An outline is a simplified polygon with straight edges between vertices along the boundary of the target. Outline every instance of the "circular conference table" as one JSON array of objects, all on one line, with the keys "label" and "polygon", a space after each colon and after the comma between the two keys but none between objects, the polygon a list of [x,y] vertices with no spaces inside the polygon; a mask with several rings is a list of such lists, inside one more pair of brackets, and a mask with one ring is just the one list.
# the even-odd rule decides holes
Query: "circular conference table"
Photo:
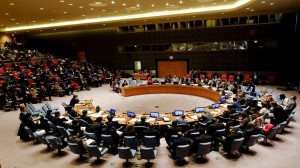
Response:
[{"label": "circular conference table", "polygon": [[[198,96],[210,99],[216,102],[218,102],[221,96],[217,91],[208,88],[195,86],[191,85],[181,85],[167,84],[163,85],[157,84],[151,85],[144,85],[124,87],[121,88],[122,95],[126,97],[129,96],[148,94],[161,94],[165,93],[184,94]],[[147,117],[147,122],[151,123],[155,125],[169,125],[172,121],[177,119],[178,117],[174,116],[170,113],[161,114],[159,118],[167,118],[170,120],[168,121],[161,120],[150,118],[149,114],[137,114],[135,118],[127,117],[127,113],[120,113],[116,112],[114,119],[116,121],[120,124],[125,125],[131,122],[135,122],[140,119],[143,115]],[[95,108],[92,103],[93,99],[85,101],[87,102],[80,104],[76,104],[74,109],[77,113],[81,115],[84,109],[88,110],[88,114],[94,121],[98,117],[102,117],[105,119],[108,114],[108,111],[102,111],[98,113],[95,110]],[[193,111],[185,111],[186,119],[189,122],[193,122],[197,120],[197,116],[198,114]],[[212,112],[215,117],[221,115],[226,108],[227,110],[226,105],[218,109],[214,109],[206,108],[206,111]]]},{"label": "circular conference table", "polygon": [[192,95],[207,98],[212,100],[216,102],[218,102],[221,97],[221,95],[216,91],[208,88],[191,85],[170,84],[153,84],[151,85],[143,85],[135,86],[121,87],[121,92],[122,96],[126,97],[130,96],[146,94],[161,94],[166,93],[183,94]]}]

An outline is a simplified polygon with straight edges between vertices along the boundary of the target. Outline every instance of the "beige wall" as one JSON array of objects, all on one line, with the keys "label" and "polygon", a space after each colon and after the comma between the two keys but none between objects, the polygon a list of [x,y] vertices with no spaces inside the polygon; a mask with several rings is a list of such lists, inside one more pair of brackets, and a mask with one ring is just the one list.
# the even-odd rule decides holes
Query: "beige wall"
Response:
[{"label": "beige wall", "polygon": [[12,41],[12,37],[11,34],[0,33],[0,48],[4,48],[4,44],[7,40],[7,42],[11,42]]}]

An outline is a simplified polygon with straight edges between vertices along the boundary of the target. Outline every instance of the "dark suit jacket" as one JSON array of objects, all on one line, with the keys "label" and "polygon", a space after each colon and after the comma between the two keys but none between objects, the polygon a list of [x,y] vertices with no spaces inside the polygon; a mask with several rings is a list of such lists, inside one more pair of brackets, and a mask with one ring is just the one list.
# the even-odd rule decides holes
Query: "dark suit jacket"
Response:
[{"label": "dark suit jacket", "polygon": [[197,152],[198,144],[201,143],[211,142],[213,141],[213,137],[210,135],[206,133],[204,134],[203,134],[198,137],[196,137],[193,143],[192,147],[192,151],[195,153]]},{"label": "dark suit jacket", "polygon": [[172,134],[173,135],[177,135],[178,132],[183,130],[182,129],[181,127],[173,127],[173,126],[169,128],[166,130],[165,137],[165,139],[168,145],[169,145],[170,139]]},{"label": "dark suit jacket", "polygon": [[149,130],[144,130],[143,132],[145,137],[146,136],[155,136],[156,138],[157,144],[160,145],[160,132],[158,130],[152,129],[147,129]]},{"label": "dark suit jacket", "polygon": [[179,138],[173,141],[172,148],[171,146],[172,149],[173,154],[176,150],[177,146],[182,145],[188,145],[186,144],[192,145],[192,140],[189,138],[188,138],[183,137]]},{"label": "dark suit jacket", "polygon": [[225,142],[223,144],[224,151],[229,152],[231,148],[232,142],[235,140],[233,139],[237,139],[242,137],[244,136],[240,133],[239,132],[235,133],[231,133],[227,135],[226,134]]}]

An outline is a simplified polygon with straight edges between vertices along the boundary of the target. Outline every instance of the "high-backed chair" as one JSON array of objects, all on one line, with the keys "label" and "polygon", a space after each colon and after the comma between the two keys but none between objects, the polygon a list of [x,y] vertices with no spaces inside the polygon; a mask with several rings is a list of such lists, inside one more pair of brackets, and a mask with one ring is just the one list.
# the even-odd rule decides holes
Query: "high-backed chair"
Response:
[{"label": "high-backed chair", "polygon": [[284,129],[285,126],[287,122],[288,121],[284,121],[282,122],[278,125],[278,129],[276,131],[275,137],[277,133],[278,134],[282,133],[282,132]]},{"label": "high-backed chair", "polygon": [[151,148],[155,149],[156,146],[157,148],[158,144],[157,143],[156,136],[144,136],[144,144],[143,145],[147,147],[151,147]]},{"label": "high-backed chair", "polygon": [[261,138],[264,138],[264,143],[267,143],[267,140],[273,138],[275,135],[277,131],[278,127],[273,127],[275,128],[272,128],[270,132],[266,134],[259,134],[260,139]]},{"label": "high-backed chair", "polygon": [[157,151],[154,149],[150,147],[141,147],[140,150],[141,155],[141,159],[146,159],[148,164],[150,164],[150,160],[153,159],[155,159],[157,154]]},{"label": "high-backed chair", "polygon": [[205,143],[199,143],[197,149],[196,157],[200,157],[199,156],[202,158],[207,154],[209,154],[212,150],[212,142],[207,142]]},{"label": "high-backed chair", "polygon": [[45,136],[37,136],[37,139],[43,144],[47,145],[47,150],[50,150],[51,148],[50,143],[48,141]]},{"label": "high-backed chair", "polygon": [[64,108],[64,109],[66,113],[66,107],[67,109],[68,105],[66,102],[61,102],[61,104]]},{"label": "high-backed chair", "polygon": [[90,126],[90,124],[84,120],[80,118],[79,121],[79,122],[82,126],[86,127]]},{"label": "high-backed chair", "polygon": [[234,140],[231,145],[230,151],[227,152],[231,155],[229,156],[238,156],[238,157],[242,155],[239,153],[239,149],[240,149],[243,143],[244,139],[243,137],[241,138],[234,139]]},{"label": "high-backed chair", "polygon": [[128,161],[128,160],[134,158],[136,154],[136,150],[134,149],[130,149],[130,147],[118,147],[118,154],[120,159],[126,159],[126,164],[130,163]]},{"label": "high-backed chair", "polygon": [[100,147],[100,148],[95,145],[87,145],[86,148],[87,146],[87,150],[89,154],[89,156],[93,157],[91,156],[93,156],[97,157],[97,161],[101,160],[100,159],[100,157],[101,157],[106,153],[108,152],[108,148],[104,147]]},{"label": "high-backed chair", "polygon": [[112,136],[112,135],[101,134],[101,136],[103,143],[104,146],[109,148],[113,148],[114,146],[114,142]]},{"label": "high-backed chair", "polygon": [[64,127],[60,126],[56,126],[58,130],[58,131],[63,138],[67,138],[68,141],[70,135],[71,135]]},{"label": "high-backed chair", "polygon": [[290,121],[293,119],[294,115],[294,113],[291,113],[288,118],[286,122],[286,123],[285,127],[289,126]]},{"label": "high-backed chair", "polygon": [[56,135],[60,134],[59,133],[57,127],[50,121],[47,122],[50,128],[51,132],[51,134]]},{"label": "high-backed chair", "polygon": [[180,159],[177,161],[182,162],[184,161],[184,157],[190,156],[190,145],[186,144],[188,145],[178,145],[176,148],[175,154],[175,158],[176,158]]},{"label": "high-backed chair", "polygon": [[257,142],[259,138],[259,134],[255,134],[257,135],[251,135],[249,139],[247,141],[243,142],[243,145],[246,149],[246,151],[249,151],[249,147],[254,146]]},{"label": "high-backed chair", "polygon": [[85,153],[84,152],[77,143],[74,143],[68,142],[68,145],[72,153],[77,154],[80,156],[80,159],[84,158],[81,156]]},{"label": "high-backed chair", "polygon": [[51,135],[47,136],[46,135],[46,140],[49,142],[52,149],[56,149],[58,150],[58,154],[61,154],[62,153],[61,149],[65,148],[67,145],[64,144],[58,137]]},{"label": "high-backed chair", "polygon": [[139,143],[138,139],[134,136],[124,136],[124,146],[126,147],[130,147],[130,149],[135,149],[136,151],[137,147],[138,149]]},{"label": "high-backed chair", "polygon": [[40,136],[44,136],[46,134],[45,130],[43,130],[32,132],[32,131],[29,127],[25,126],[24,127],[25,131],[26,130],[30,137],[31,138],[35,141],[33,141],[34,143],[38,142],[38,138],[36,137]]},{"label": "high-backed chair", "polygon": [[58,111],[59,109],[59,107],[53,107],[47,102],[46,101],[45,105],[48,109],[54,111]]},{"label": "high-backed chair", "polygon": [[100,142],[95,133],[90,132],[86,132],[85,130],[84,135],[89,139],[93,139],[98,145]]}]

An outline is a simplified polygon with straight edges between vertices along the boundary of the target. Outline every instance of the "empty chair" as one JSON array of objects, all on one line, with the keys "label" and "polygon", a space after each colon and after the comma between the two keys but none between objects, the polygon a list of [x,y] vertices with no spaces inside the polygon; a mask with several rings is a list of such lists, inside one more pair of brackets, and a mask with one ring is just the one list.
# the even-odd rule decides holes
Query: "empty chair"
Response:
[{"label": "empty chair", "polygon": [[46,138],[44,137],[46,136],[37,136],[37,139],[43,144],[47,145],[47,150],[51,149],[50,144]]},{"label": "empty chair", "polygon": [[150,147],[141,147],[140,150],[141,155],[141,159],[145,159],[149,162],[146,163],[150,164],[150,161],[151,159],[155,159],[157,154],[157,151],[154,149]]},{"label": "empty chair", "polygon": [[267,143],[267,140],[273,138],[275,135],[278,128],[279,127],[275,127],[273,128],[272,128],[270,132],[266,134],[259,134],[260,139],[261,138],[264,138],[264,143]]},{"label": "empty chair", "polygon": [[29,103],[28,106],[33,112],[41,112],[41,110],[40,109],[36,109],[34,105],[31,103]]},{"label": "empty chair", "polygon": [[282,122],[278,125],[278,129],[276,131],[275,137],[277,133],[278,134],[282,133],[282,132],[284,129],[285,126],[287,122],[288,121],[284,121]]},{"label": "empty chair", "polygon": [[257,143],[259,136],[259,134],[255,134],[257,135],[251,135],[249,139],[243,143],[243,147],[244,145],[246,147],[246,151],[250,150],[249,149],[249,147],[253,146]]},{"label": "empty chair", "polygon": [[29,106],[25,107],[26,112],[31,114],[33,116],[39,115],[40,113],[40,111],[34,111],[30,108],[28,107]]},{"label": "empty chair", "polygon": [[52,149],[56,149],[58,150],[58,154],[61,154],[62,153],[61,149],[65,148],[67,145],[67,143],[65,143],[58,138],[58,137],[51,135],[47,136],[46,135],[46,140],[49,142]]},{"label": "empty chair", "polygon": [[74,143],[68,142],[68,145],[72,153],[73,151],[74,154],[78,154],[80,157],[80,159],[84,158],[81,156],[85,153],[80,147],[77,143]]},{"label": "empty chair", "polygon": [[118,147],[118,154],[120,159],[126,159],[126,163],[128,164],[129,163],[128,160],[134,158],[136,154],[136,150],[134,149],[130,149],[130,147]]},{"label": "empty chair", "polygon": [[100,159],[100,157],[101,157],[106,153],[108,152],[108,148],[104,147],[98,147],[95,145],[87,145],[86,148],[87,146],[87,150],[88,152],[90,157],[97,157],[97,161],[101,160]]},{"label": "empty chair", "polygon": [[136,137],[134,136],[124,136],[124,146],[126,147],[130,147],[132,149],[137,149],[139,145],[139,143]]},{"label": "empty chair", "polygon": [[285,127],[289,126],[290,121],[293,119],[294,115],[295,114],[291,113],[288,118],[286,122],[286,123]]},{"label": "empty chair", "polygon": [[197,149],[196,157],[199,157],[200,155],[201,158],[212,151],[212,142],[207,142],[205,143],[199,143]]},{"label": "empty chair", "polygon": [[178,158],[179,160],[179,162],[184,161],[184,157],[186,157],[190,155],[190,145],[178,145],[176,148],[175,154],[175,158]]},{"label": "empty chair", "polygon": [[109,148],[113,148],[114,147],[114,143],[113,139],[111,135],[101,134],[102,142],[103,140],[103,145]]},{"label": "empty chair", "polygon": [[219,137],[224,135],[225,133],[225,129],[218,129],[217,131],[216,129],[215,136],[215,137]]},{"label": "empty chair", "polygon": [[49,125],[51,132],[50,130],[51,134],[55,135],[58,135],[59,133],[57,127],[50,121],[48,121],[48,125]]},{"label": "empty chair", "polygon": [[156,136],[144,136],[144,144],[143,145],[147,147],[152,147],[154,149],[158,146],[156,138]]},{"label": "empty chair", "polygon": [[46,101],[45,105],[48,109],[54,111],[58,111],[59,107],[53,107],[47,102]]},{"label": "empty chair", "polygon": [[63,107],[66,113],[67,110],[66,109],[69,105],[65,102],[61,102],[61,104]]}]

